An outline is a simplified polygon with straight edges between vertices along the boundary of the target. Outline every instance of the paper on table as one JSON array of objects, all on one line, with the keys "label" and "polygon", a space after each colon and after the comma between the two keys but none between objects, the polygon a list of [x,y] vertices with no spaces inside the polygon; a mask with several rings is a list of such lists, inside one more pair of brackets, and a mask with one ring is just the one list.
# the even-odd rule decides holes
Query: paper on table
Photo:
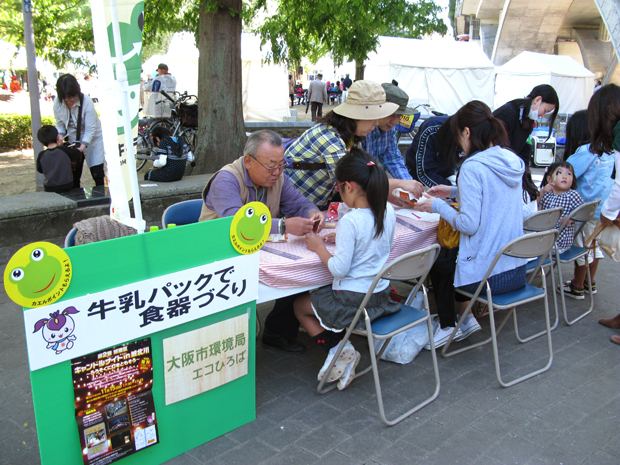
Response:
[{"label": "paper on table", "polygon": [[419,220],[427,222],[438,222],[440,218],[440,215],[436,213],[428,213],[406,208],[403,208],[396,210],[396,214],[405,218]]}]

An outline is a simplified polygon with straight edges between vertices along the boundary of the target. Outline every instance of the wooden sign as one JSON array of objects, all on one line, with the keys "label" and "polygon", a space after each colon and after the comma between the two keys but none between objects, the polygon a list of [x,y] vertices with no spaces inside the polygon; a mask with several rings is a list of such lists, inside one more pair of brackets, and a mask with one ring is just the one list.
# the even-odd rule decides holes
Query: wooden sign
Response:
[{"label": "wooden sign", "polygon": [[210,390],[234,380],[248,373],[248,315],[240,315],[221,322],[172,337],[163,340],[163,348],[165,368],[165,404],[169,405]]}]

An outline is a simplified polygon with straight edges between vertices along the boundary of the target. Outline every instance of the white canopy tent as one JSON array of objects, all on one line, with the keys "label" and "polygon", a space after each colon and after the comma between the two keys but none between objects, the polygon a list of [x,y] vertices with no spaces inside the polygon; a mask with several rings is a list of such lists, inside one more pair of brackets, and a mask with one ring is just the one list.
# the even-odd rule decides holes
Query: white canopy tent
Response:
[{"label": "white canopy tent", "polygon": [[[267,121],[282,122],[285,116],[290,116],[290,102],[288,92],[288,72],[284,65],[261,63],[267,52],[267,46],[260,50],[260,39],[254,35],[243,33],[241,40],[242,78],[242,92],[244,121]],[[161,62],[168,64],[169,72],[177,79],[177,91],[181,92],[186,91],[191,94],[198,95],[198,62],[199,52],[195,45],[194,35],[186,33],[180,33],[174,35],[166,56],[158,56],[155,60],[151,59],[143,64],[143,71],[149,73]],[[226,83],[222,83],[223,92],[227,87]]]},{"label": "white canopy tent", "polygon": [[366,63],[365,78],[379,83],[390,82],[394,79],[399,82],[399,86],[409,95],[410,105],[414,106],[423,103],[428,103],[437,111],[453,114],[463,105],[472,100],[480,100],[492,107],[494,98],[494,66],[477,44],[448,40],[424,40],[388,37],[381,36],[378,51],[370,54]]},{"label": "white canopy tent", "polygon": [[511,100],[524,97],[529,94],[534,87],[541,84],[548,84],[554,87],[560,100],[560,112],[569,114],[586,108],[593,92],[595,75],[572,58],[567,56],[544,54],[524,51],[500,67],[496,68],[495,101],[496,108]]}]

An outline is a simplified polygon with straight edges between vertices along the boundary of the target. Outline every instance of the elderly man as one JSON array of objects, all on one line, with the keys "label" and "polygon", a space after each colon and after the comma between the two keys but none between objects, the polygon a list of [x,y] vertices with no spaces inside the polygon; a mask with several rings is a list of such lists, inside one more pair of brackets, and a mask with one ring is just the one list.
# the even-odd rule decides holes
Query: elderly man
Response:
[{"label": "elderly man", "polygon": [[382,86],[386,93],[386,101],[395,103],[399,106],[395,113],[391,115],[378,120],[378,126],[368,135],[363,143],[363,148],[375,158],[378,158],[393,178],[407,180],[413,179],[404,163],[404,159],[398,147],[396,126],[399,122],[401,115],[412,115],[416,111],[407,106],[409,101],[409,97],[403,90],[391,83],[383,83]]},{"label": "elderly man", "polygon": [[168,72],[168,67],[165,63],[160,63],[157,70],[158,74],[153,80],[150,87],[150,90],[156,92],[162,91],[171,92],[175,92],[177,83],[175,78]]},{"label": "elderly man", "polygon": [[[319,230],[324,226],[325,218],[315,205],[300,194],[293,186],[283,171],[284,153],[280,136],[273,131],[263,130],[252,133],[246,143],[243,156],[219,170],[209,181],[202,192],[203,203],[200,221],[232,216],[244,205],[253,201],[260,201],[269,208],[272,218],[271,233],[289,233],[300,237],[313,231],[313,223],[319,220]],[[272,311],[267,317],[262,339],[263,344],[291,352],[300,352],[304,350],[304,345],[296,340],[299,324],[294,314],[292,304],[297,296],[291,296],[277,300]]]}]

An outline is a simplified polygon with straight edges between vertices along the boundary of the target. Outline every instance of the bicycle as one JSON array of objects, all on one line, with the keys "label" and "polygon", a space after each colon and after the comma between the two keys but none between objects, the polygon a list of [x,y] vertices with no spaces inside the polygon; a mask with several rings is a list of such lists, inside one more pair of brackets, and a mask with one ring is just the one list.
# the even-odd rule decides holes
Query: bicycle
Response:
[{"label": "bicycle", "polygon": [[[197,103],[187,104],[188,100],[196,101],[197,97],[186,92],[180,94],[177,100],[173,99],[166,91],[159,91],[163,96],[173,104],[173,108],[171,112],[171,116],[166,118],[144,118],[139,120],[139,126],[138,135],[136,143],[136,172],[143,168],[148,160],[156,160],[159,156],[154,150],[154,142],[151,135],[154,128],[159,126],[163,126],[171,132],[171,137],[175,137],[180,138],[186,147],[184,150],[188,155],[189,164],[186,169],[185,175],[190,175],[195,165],[193,153],[195,149],[197,121]],[[156,102],[156,105],[161,104],[167,100],[162,99]]]}]

